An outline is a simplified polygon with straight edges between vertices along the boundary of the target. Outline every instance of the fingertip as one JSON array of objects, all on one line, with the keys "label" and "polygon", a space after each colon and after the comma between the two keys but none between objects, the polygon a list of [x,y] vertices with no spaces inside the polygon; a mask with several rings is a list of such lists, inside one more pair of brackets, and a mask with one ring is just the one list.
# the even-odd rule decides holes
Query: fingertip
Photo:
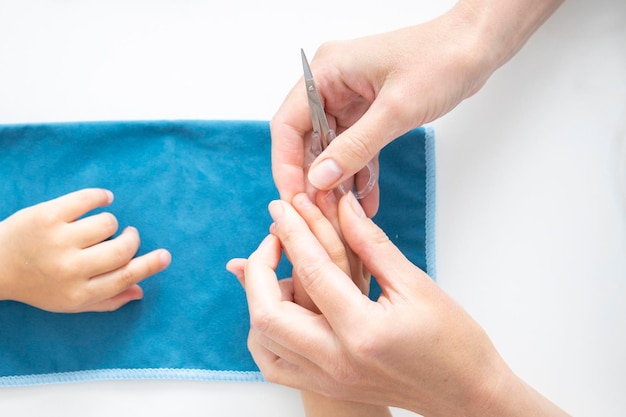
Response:
[{"label": "fingertip", "polygon": [[143,299],[144,294],[143,289],[138,285],[136,284],[124,290],[120,293],[110,298],[101,301],[89,306],[81,311],[100,312],[108,312],[115,311],[134,301],[139,301]]},{"label": "fingertip", "polygon": [[361,219],[368,218],[363,208],[352,192],[348,192],[343,198],[349,209],[351,213]]},{"label": "fingertip", "polygon": [[266,264],[275,269],[279,263],[281,255],[280,246],[280,241],[276,235],[268,234],[259,245],[255,251],[251,254],[245,266],[247,269],[252,264]]},{"label": "fingertip", "polygon": [[284,215],[285,211],[284,202],[281,200],[274,200],[269,203],[268,208],[270,215],[275,222],[277,221]]},{"label": "fingertip", "polygon": [[227,262],[226,267],[227,271],[228,271],[234,275],[242,286],[245,287],[245,275],[244,273],[247,260],[242,258],[234,258]]},{"label": "fingertip", "polygon": [[259,245],[257,249],[258,250],[266,250],[278,241],[278,239],[275,235],[271,234],[268,234]]},{"label": "fingertip", "polygon": [[318,189],[323,190],[329,190],[343,177],[343,171],[336,161],[329,158],[316,163],[314,162],[308,173],[308,179],[311,184]]},{"label": "fingertip", "polygon": [[245,266],[246,259],[242,258],[233,258],[228,261],[225,266],[227,270],[228,271],[236,275],[237,273],[241,272],[243,266]]},{"label": "fingertip", "polygon": [[171,264],[172,256],[170,252],[168,250],[164,249],[160,249],[158,254],[158,258],[160,263],[161,269],[162,270],[166,269]]},{"label": "fingertip", "polygon": [[122,234],[126,233],[130,233],[139,235],[138,229],[133,226],[128,226],[123,230]]},{"label": "fingertip", "polygon": [[114,200],[114,196],[113,192],[107,189],[103,189],[103,190],[105,193],[106,199],[106,203],[107,205],[111,204]]},{"label": "fingertip", "polygon": [[144,293],[142,288],[138,285],[134,285],[132,286],[126,290],[126,294],[128,297],[128,302],[135,301],[137,301],[143,299]]}]

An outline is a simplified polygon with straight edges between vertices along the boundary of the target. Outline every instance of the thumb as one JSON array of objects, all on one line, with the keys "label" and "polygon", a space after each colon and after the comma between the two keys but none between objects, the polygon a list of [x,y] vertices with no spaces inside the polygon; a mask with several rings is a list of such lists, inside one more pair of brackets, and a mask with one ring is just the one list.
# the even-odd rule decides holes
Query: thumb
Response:
[{"label": "thumb", "polygon": [[394,295],[405,295],[417,286],[416,280],[426,279],[429,283],[431,281],[427,274],[410,262],[385,234],[371,219],[367,218],[360,204],[352,193],[348,193],[340,199],[339,216],[340,227],[348,245],[359,257],[378,282],[384,295],[390,297]]},{"label": "thumb", "polygon": [[325,190],[333,189],[364,168],[369,162],[375,158],[382,148],[410,129],[404,127],[404,123],[398,123],[392,111],[396,107],[391,105],[389,100],[383,100],[379,97],[374,101],[369,109],[356,123],[336,137],[322,153],[318,156],[309,169],[308,176],[309,182],[318,189]]}]

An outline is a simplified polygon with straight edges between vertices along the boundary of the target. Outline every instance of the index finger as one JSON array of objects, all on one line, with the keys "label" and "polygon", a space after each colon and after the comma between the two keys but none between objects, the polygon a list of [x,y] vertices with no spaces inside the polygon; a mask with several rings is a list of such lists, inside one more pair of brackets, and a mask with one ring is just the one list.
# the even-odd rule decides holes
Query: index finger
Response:
[{"label": "index finger", "polygon": [[369,301],[351,279],[331,259],[320,242],[316,238],[304,221],[292,206],[282,201],[275,201],[270,204],[270,212],[275,223],[274,231],[277,235],[286,251],[304,289],[321,312],[336,331],[349,330],[354,322],[354,314],[364,311],[364,303]]},{"label": "index finger", "polygon": [[304,174],[305,154],[304,139],[306,134],[312,130],[312,124],[304,86],[302,78],[292,89],[270,122],[270,129],[272,141],[272,147],[271,154],[273,179],[282,199],[289,201],[297,194],[305,191],[306,179]]},{"label": "index finger", "polygon": [[103,207],[112,203],[114,197],[111,191],[98,188],[87,188],[67,194],[41,204],[48,205],[52,212],[56,214],[61,220],[68,222],[72,222],[86,213],[99,207]]}]

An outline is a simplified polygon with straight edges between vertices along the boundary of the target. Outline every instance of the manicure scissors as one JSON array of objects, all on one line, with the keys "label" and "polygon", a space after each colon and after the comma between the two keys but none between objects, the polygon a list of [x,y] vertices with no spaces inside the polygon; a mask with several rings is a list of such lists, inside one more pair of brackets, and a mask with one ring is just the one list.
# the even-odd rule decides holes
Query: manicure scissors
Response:
[{"label": "manicure scissors", "polygon": [[[309,151],[311,155],[310,162],[316,158],[330,143],[336,136],[335,131],[329,127],[325,111],[319,94],[307,59],[303,50],[301,48],[301,52],[305,83],[313,126],[312,141]],[[376,184],[377,176],[372,162],[370,161],[365,167],[369,173],[369,179],[363,188],[353,190],[356,198],[361,199],[368,195]],[[351,185],[349,186],[345,183],[338,186],[339,191],[343,194],[347,193],[351,187],[352,181],[346,181]]]}]

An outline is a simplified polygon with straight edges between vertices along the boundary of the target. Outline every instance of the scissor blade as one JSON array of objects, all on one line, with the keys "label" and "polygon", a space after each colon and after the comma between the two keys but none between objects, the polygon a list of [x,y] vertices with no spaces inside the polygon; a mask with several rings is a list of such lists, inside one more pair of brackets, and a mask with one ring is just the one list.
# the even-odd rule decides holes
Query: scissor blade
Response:
[{"label": "scissor blade", "polygon": [[309,64],[302,48],[301,50],[305,85],[309,102],[313,131],[313,143],[311,148],[316,156],[328,146],[330,140],[332,140],[331,136],[334,138],[334,131],[332,135],[322,103],[321,98],[317,90]]},{"label": "scissor blade", "polygon": [[313,78],[311,70],[307,59],[303,49],[301,49],[302,64],[303,66],[304,77],[306,81],[313,81]]}]

